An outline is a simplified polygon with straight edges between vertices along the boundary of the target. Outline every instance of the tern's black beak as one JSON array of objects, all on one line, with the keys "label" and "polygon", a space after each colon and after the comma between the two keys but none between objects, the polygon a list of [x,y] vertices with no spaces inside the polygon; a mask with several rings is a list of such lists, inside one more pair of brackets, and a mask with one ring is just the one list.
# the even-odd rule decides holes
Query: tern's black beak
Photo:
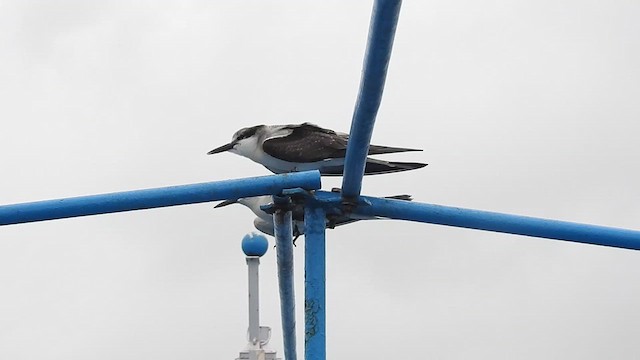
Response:
[{"label": "tern's black beak", "polygon": [[236,199],[232,199],[230,200],[226,200],[216,205],[214,208],[218,208],[222,207],[236,203],[237,203],[238,200]]},{"label": "tern's black beak", "polygon": [[232,142],[225,145],[219,147],[210,151],[207,153],[208,155],[215,154],[223,152],[230,150],[234,147],[236,143],[234,142]]}]

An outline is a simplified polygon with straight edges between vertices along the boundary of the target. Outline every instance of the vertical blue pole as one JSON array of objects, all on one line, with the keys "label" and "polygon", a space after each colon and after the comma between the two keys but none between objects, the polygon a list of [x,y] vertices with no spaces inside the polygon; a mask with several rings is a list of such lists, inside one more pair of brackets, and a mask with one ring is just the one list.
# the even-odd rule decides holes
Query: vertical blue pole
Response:
[{"label": "vertical blue pole", "polygon": [[292,215],[290,210],[286,208],[290,203],[290,199],[287,197],[274,196],[274,202],[277,206],[273,216],[274,220],[274,229],[276,240],[276,247],[279,285],[281,308],[281,313],[285,360],[297,360],[296,350],[295,327],[295,300],[293,270],[293,250],[292,227]]},{"label": "vertical blue pole", "polygon": [[323,208],[317,206],[309,201],[305,207],[305,360],[326,360],[326,336],[325,327],[326,322],[325,303],[326,292],[325,285],[326,276],[325,245],[325,212]]},{"label": "vertical blue pole", "polygon": [[381,102],[397,24],[402,0],[376,0],[374,4],[370,24],[367,47],[358,97],[351,125],[350,134],[346,155],[343,181],[342,186],[342,193],[345,198],[355,198],[360,194],[363,176],[370,142],[378,110]]}]

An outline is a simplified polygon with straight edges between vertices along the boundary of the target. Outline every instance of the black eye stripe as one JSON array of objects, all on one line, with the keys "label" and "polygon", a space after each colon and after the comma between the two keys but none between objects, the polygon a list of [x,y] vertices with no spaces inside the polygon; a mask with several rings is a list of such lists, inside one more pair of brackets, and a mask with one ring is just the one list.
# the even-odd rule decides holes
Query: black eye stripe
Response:
[{"label": "black eye stripe", "polygon": [[242,129],[237,133],[236,140],[240,140],[253,136],[261,125],[256,126]]}]

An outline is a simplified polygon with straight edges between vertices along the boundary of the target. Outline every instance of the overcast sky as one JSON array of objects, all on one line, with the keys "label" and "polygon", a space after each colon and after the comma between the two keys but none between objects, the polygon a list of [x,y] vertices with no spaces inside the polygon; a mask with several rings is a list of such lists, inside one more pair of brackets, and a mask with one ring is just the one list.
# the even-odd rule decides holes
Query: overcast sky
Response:
[{"label": "overcast sky", "polygon": [[[227,179],[269,174],[262,166],[232,154],[204,155],[208,151],[227,142],[238,128],[255,125],[310,122],[348,132],[358,87],[371,9],[371,1],[1,1],[0,6],[0,152],[2,156],[0,204]],[[423,170],[365,178],[364,195],[412,194],[416,201],[637,229],[640,216],[640,4],[636,1],[404,1],[386,87],[372,142],[377,144],[423,148],[425,152],[390,155],[385,159],[429,162]],[[637,359],[640,353],[640,253],[634,251],[400,221],[371,221],[327,231],[327,329],[328,359],[432,358],[437,359]],[[246,343],[246,266],[239,242],[252,228],[253,213],[239,205],[213,210],[213,203],[0,227],[0,359],[235,359]],[[261,267],[262,323],[274,328],[271,346],[283,356],[274,249],[268,250]],[[295,250],[299,354],[303,345],[303,240]],[[322,179],[325,190],[340,184],[340,179]]]}]

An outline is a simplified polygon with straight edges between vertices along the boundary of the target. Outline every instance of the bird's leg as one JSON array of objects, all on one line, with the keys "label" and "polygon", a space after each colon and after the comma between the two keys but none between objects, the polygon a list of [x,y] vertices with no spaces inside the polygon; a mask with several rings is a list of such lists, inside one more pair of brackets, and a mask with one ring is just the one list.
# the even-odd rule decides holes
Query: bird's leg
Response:
[{"label": "bird's leg", "polygon": [[296,241],[300,236],[302,234],[298,228],[298,227],[295,223],[293,226],[293,237],[294,235],[293,242],[293,246],[296,247]]},{"label": "bird's leg", "polygon": [[293,246],[296,247],[297,247],[296,242],[296,241],[300,236],[300,234],[298,234],[294,236],[293,241]]}]

